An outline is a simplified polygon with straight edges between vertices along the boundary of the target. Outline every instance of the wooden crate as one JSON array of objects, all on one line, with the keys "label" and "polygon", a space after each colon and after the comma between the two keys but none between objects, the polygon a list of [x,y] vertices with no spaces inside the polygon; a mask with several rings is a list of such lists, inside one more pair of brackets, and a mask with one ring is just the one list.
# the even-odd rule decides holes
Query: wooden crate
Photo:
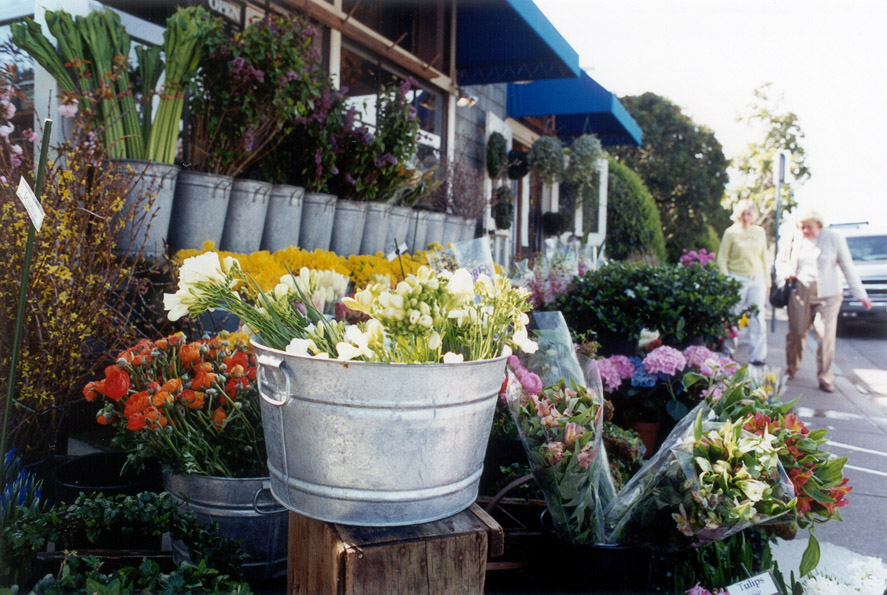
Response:
[{"label": "wooden crate", "polygon": [[487,558],[503,551],[503,532],[495,520],[475,505],[467,510],[439,521],[402,527],[359,527],[323,522],[290,512],[287,592],[295,594],[430,594],[483,593]]}]

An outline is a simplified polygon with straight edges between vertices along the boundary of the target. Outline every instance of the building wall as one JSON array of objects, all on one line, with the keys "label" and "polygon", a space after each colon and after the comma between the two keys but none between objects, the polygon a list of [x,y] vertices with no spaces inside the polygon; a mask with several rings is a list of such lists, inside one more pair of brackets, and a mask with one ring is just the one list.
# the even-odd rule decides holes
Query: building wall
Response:
[{"label": "building wall", "polygon": [[507,84],[502,84],[481,85],[466,87],[463,91],[477,98],[477,103],[470,107],[456,107],[455,158],[469,166],[485,171],[485,144],[486,114],[490,111],[504,121],[506,114]]}]

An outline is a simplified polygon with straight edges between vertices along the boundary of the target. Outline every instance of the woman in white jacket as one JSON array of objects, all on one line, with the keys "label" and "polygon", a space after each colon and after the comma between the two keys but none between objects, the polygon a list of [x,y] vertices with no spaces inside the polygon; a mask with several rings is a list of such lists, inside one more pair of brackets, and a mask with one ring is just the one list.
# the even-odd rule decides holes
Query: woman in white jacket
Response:
[{"label": "woman in white jacket", "polygon": [[778,274],[784,279],[792,281],[794,287],[788,306],[788,331],[786,337],[787,374],[790,379],[794,377],[801,363],[807,334],[812,326],[817,338],[817,377],[820,389],[826,392],[834,392],[832,367],[835,351],[837,320],[842,298],[842,288],[837,270],[840,266],[852,294],[869,310],[872,304],[857,274],[844,236],[835,230],[824,227],[824,220],[818,212],[809,209],[801,212],[796,219],[799,231],[783,241],[776,261]]}]

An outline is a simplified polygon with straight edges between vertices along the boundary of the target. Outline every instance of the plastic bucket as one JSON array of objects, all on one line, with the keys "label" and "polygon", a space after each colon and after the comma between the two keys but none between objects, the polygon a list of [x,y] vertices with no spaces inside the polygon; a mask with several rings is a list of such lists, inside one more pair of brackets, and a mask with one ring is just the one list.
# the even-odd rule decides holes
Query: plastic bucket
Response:
[{"label": "plastic bucket", "polygon": [[272,493],[286,508],[316,519],[362,526],[394,526],[428,522],[450,516],[468,507],[476,498],[499,387],[503,376],[505,358],[455,364],[388,364],[326,360],[297,356],[263,346],[253,339],[258,368],[258,379]]},{"label": "plastic bucket", "polygon": [[107,496],[122,494],[132,495],[147,491],[160,491],[162,487],[160,476],[160,467],[156,464],[149,464],[144,472],[139,472],[129,469],[125,474],[121,474],[127,455],[121,452],[99,452],[80,456],[61,463],[53,470],[54,497],[56,501],[73,503],[79,494],[100,492]]}]

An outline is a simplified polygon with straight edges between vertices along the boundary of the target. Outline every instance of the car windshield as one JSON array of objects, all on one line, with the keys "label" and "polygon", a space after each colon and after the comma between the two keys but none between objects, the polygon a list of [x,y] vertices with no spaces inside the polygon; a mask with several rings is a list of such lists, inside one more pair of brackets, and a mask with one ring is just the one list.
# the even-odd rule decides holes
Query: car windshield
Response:
[{"label": "car windshield", "polygon": [[847,243],[853,259],[860,261],[864,261],[887,260],[887,235],[875,235],[869,236],[847,237]]}]

